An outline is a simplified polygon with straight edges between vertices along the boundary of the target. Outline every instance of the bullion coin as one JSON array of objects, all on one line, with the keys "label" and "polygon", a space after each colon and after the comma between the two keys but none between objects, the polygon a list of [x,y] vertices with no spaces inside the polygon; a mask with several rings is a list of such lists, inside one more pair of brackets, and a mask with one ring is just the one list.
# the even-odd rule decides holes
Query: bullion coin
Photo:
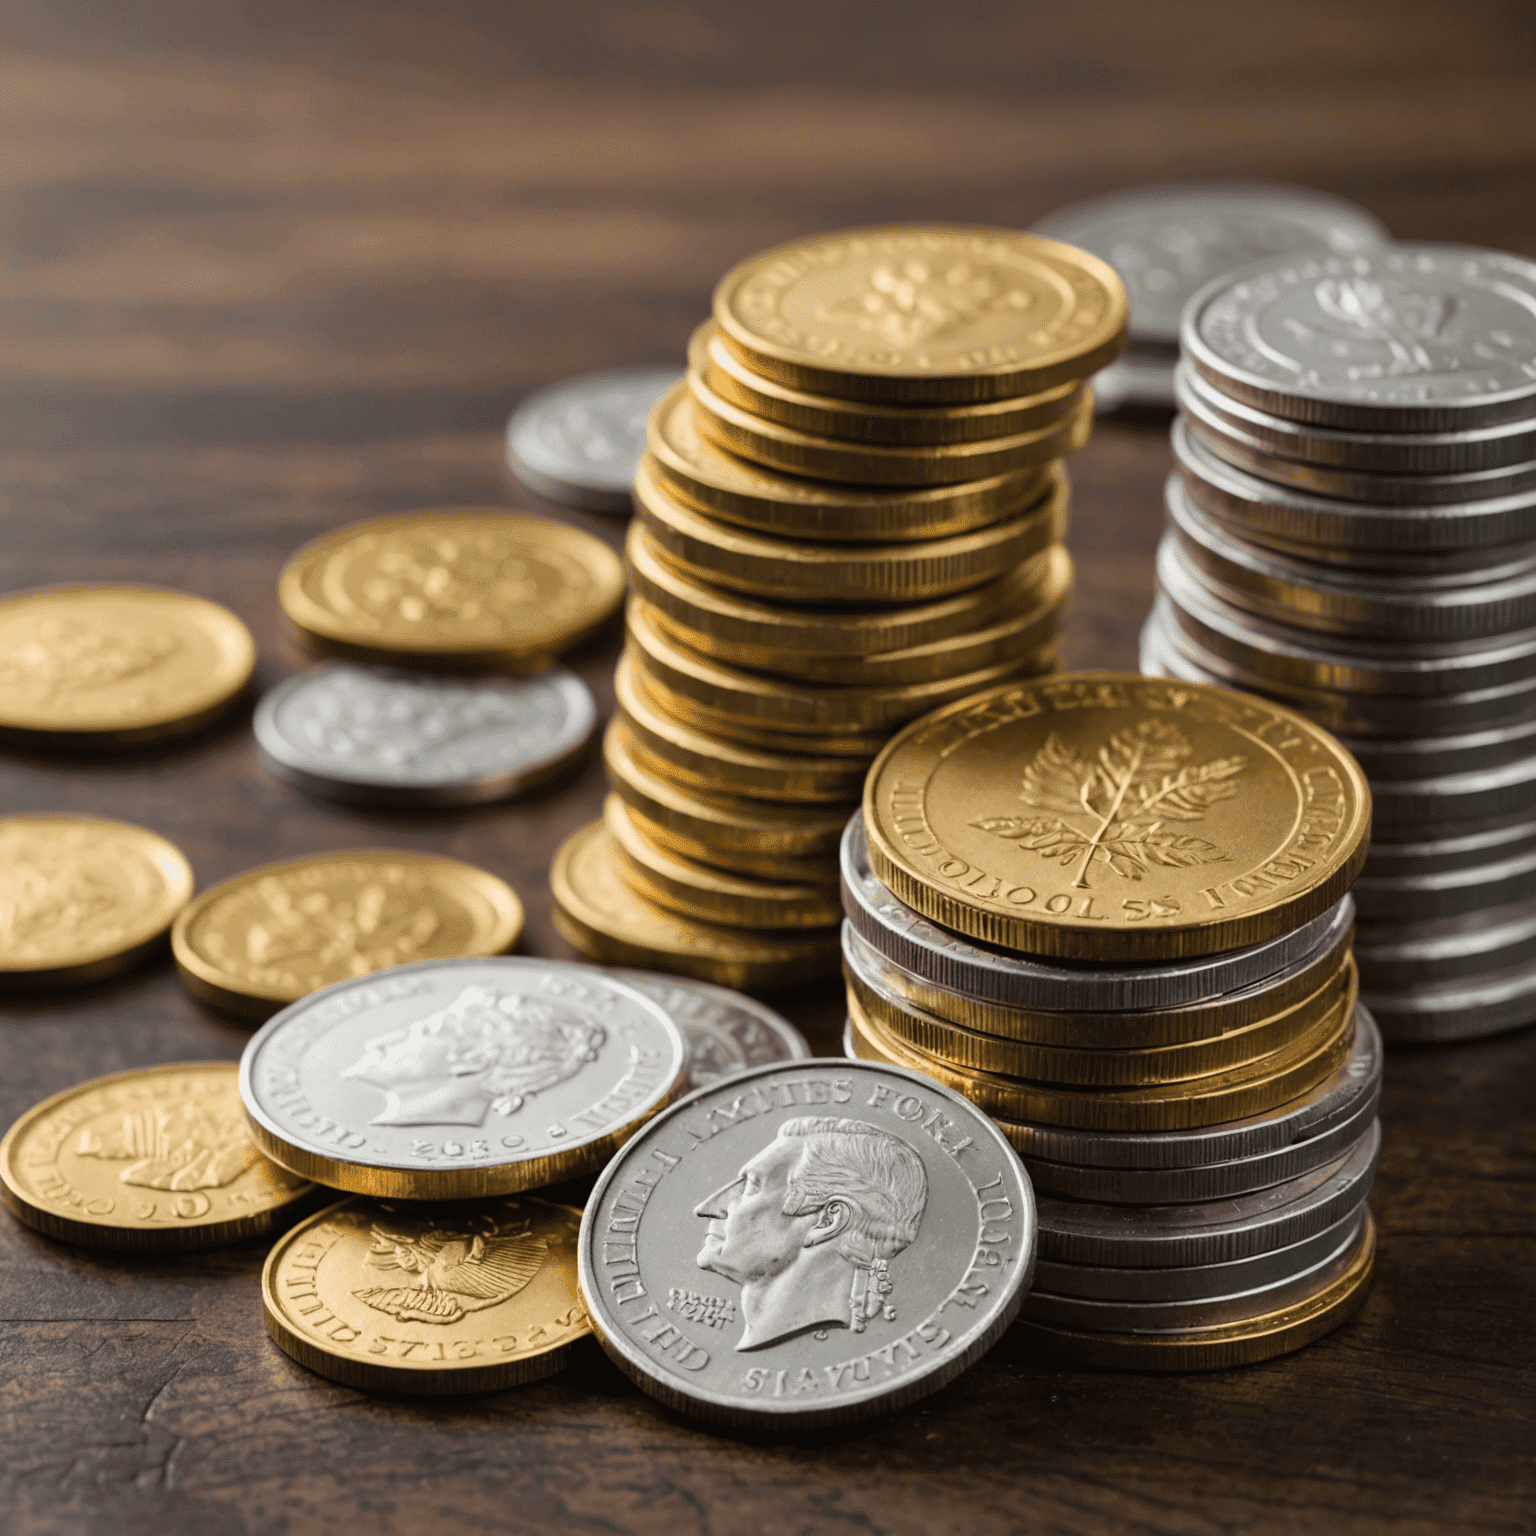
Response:
[{"label": "bullion coin", "polygon": [[1376,995],[1439,980],[1478,979],[1517,970],[1536,960],[1536,907],[1525,903],[1509,906],[1489,905],[1477,911],[1451,917],[1363,926],[1356,935],[1356,951],[1364,987]]},{"label": "bullion coin", "polygon": [[1527,849],[1475,865],[1448,871],[1384,875],[1365,875],[1357,882],[1354,892],[1362,922],[1376,924],[1403,920],[1443,918],[1483,910],[1489,906],[1529,902],[1536,894],[1536,850]]},{"label": "bullion coin", "polygon": [[1418,875],[1464,870],[1536,850],[1536,821],[1520,821],[1473,833],[1419,840],[1413,829],[1398,829],[1390,842],[1374,837],[1365,870],[1368,877]]},{"label": "bullion coin", "polygon": [[253,1036],[240,1061],[240,1091],[255,1140],[276,1162],[330,1187],[387,1198],[442,1201],[514,1193],[598,1170],[633,1131],[672,1097],[686,1076],[687,1046],[675,1023],[655,1002],[598,969],[528,957],[426,961],[339,983],[284,1010]]},{"label": "bullion coin", "polygon": [[[1408,1043],[1433,1043],[1475,1038],[1525,1027],[1536,1020],[1536,962],[1525,963],[1477,975],[1456,975],[1425,980],[1404,991],[1401,982],[1389,975],[1383,985],[1370,993],[1370,1002],[1388,1039]],[[1528,899],[1521,909],[1528,915],[1531,907]]]},{"label": "bullion coin", "polygon": [[683,377],[677,368],[616,368],[564,381],[530,396],[512,414],[505,429],[508,464],[519,480],[546,499],[588,510],[626,515],[631,511],[630,486],[646,443],[646,421],[654,405]]},{"label": "bullion coin", "polygon": [[581,1230],[580,1281],[595,1330],[608,1354],[642,1389],[672,1408],[714,1423],[783,1430],[809,1430],[886,1412],[936,1391],[986,1352],[1016,1316],[1034,1265],[1036,1223],[1029,1181],[995,1127],[965,1100],[914,1074],[840,1059],[761,1066],[695,1092],[645,1128],[606,1169],[588,1201]]}]

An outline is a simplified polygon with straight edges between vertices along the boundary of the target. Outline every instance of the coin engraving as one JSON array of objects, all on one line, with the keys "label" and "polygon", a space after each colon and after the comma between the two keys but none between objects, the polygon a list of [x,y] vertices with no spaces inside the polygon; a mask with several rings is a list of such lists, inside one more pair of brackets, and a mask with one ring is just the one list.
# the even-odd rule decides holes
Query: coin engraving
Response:
[{"label": "coin engraving", "polygon": [[398,1272],[404,1283],[355,1289],[352,1294],[369,1306],[402,1321],[455,1324],[471,1312],[495,1306],[515,1295],[534,1279],[548,1257],[549,1245],[544,1239],[530,1234],[531,1221],[508,1223],[491,1219],[474,1226],[440,1228],[434,1225],[414,1236],[374,1225],[364,1265],[385,1273]]},{"label": "coin engraving", "polygon": [[1030,306],[1031,296],[1001,265],[966,260],[929,262],[913,257],[882,262],[869,272],[860,290],[818,306],[817,319],[851,325],[900,350],[939,338],[958,325],[1002,312],[1021,312]]},{"label": "coin engraving", "polygon": [[143,677],[180,649],[180,641],[174,635],[159,629],[137,634],[110,631],[91,624],[66,619],[44,620],[28,635],[16,637],[0,656],[0,686],[32,690],[39,702],[53,702],[72,694],[113,687],[129,679]]},{"label": "coin engraving", "polygon": [[113,1126],[83,1128],[74,1149],[77,1156],[129,1163],[117,1176],[123,1184],[178,1191],[223,1187],[261,1159],[236,1104],[227,1095],[213,1103],[169,1105],[160,1102],[126,1113]]}]

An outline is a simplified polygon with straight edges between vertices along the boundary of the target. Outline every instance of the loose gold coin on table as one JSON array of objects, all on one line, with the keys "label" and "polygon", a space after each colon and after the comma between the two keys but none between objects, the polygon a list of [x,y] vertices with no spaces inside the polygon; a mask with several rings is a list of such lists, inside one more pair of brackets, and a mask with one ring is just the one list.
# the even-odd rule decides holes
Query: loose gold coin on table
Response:
[{"label": "loose gold coin on table", "polygon": [[161,940],[193,893],[193,874],[185,858],[170,842],[145,829],[109,819],[74,815],[25,815],[0,818],[0,990],[18,990],[77,984],[96,980],[135,965]]},{"label": "loose gold coin on table", "polygon": [[1152,962],[1215,953],[1277,937],[1327,909],[1345,892],[1363,864],[1370,821],[1370,791],[1359,766],[1337,741],[1306,719],[1266,702],[1208,687],[1116,674],[1080,674],[1045,683],[1000,685],[936,711],[895,736],[871,769],[864,796],[873,868],[899,898],[945,926],[1003,946],[1045,956],[1101,962]]},{"label": "loose gold coin on table", "polygon": [[526,1195],[457,1203],[387,1202],[357,1195],[318,1213],[283,1236],[269,1254],[262,1273],[262,1299],[268,1333],[287,1354],[318,1374],[362,1389],[440,1395],[500,1390],[551,1375],[565,1365],[571,1344],[588,1335],[591,1328],[577,1289],[577,1240],[581,1211]]},{"label": "loose gold coin on table", "polygon": [[282,609],[303,640],[316,650],[368,660],[499,671],[529,671],[595,632],[616,612],[623,593],[622,566],[611,548],[587,534],[552,520],[491,508],[465,507],[376,518],[337,529],[301,549],[283,570],[278,590]]},{"label": "loose gold coin on table", "polygon": [[264,1158],[250,1137],[238,1090],[238,1069],[233,1063],[173,1063],[85,1081],[40,1103],[19,1118],[0,1143],[0,1193],[16,1218],[50,1237],[87,1246],[136,1251],[174,1251],[218,1245],[265,1235],[313,1186]]},{"label": "loose gold coin on table", "polygon": [[255,663],[255,644],[241,621],[220,605],[182,592],[139,586],[52,587],[0,599],[0,736],[43,747],[114,748],[153,742],[199,728],[229,705],[249,681]]},{"label": "loose gold coin on table", "polygon": [[178,971],[189,992],[220,1009],[247,1019],[264,1020],[282,1006],[325,986],[373,971],[420,960],[497,955],[514,947],[523,931],[523,907],[511,887],[488,872],[451,858],[412,852],[353,850],[313,855],[261,866],[210,888],[185,908],[173,928],[172,945]]}]

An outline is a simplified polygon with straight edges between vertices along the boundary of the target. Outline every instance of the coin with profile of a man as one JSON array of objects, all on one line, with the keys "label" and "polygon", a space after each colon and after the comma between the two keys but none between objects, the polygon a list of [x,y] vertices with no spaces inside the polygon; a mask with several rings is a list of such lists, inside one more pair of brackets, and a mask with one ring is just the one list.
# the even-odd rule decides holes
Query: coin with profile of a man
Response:
[{"label": "coin with profile of a man", "polygon": [[613,1159],[587,1202],[578,1248],[580,1286],[592,1324],[606,1352],[643,1390],[672,1408],[716,1424],[797,1431],[848,1422],[905,1405],[944,1386],[988,1350],[1018,1313],[1033,1274],[1037,1215],[1028,1175],[997,1127],[965,1099],[925,1077],[891,1066],[838,1058],[767,1064],[697,1090],[649,1122]]}]

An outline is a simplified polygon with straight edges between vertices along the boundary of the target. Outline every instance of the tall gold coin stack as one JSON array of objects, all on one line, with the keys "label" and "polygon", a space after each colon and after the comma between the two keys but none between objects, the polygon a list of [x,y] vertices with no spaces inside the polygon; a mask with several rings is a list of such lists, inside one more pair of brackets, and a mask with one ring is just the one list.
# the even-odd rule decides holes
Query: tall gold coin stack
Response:
[{"label": "tall gold coin stack", "polygon": [[1256,1361],[1304,1345],[1343,1321],[1361,1300],[1373,1264],[1374,1232],[1366,1205],[1379,1147],[1380,1034],[1358,1001],[1349,888],[1364,859],[1372,802],[1359,766],[1329,734],[1287,710],[1222,690],[1109,673],[996,685],[911,723],[879,755],[842,845],[849,1054],[915,1069],[958,1091],[994,1117],[1024,1159],[1039,1193],[1041,1259],[1023,1321],[1045,1346],[1090,1363],[1185,1371]]},{"label": "tall gold coin stack", "polygon": [[925,711],[998,681],[1051,672],[1073,568],[1062,546],[1069,487],[1060,461],[1087,441],[1093,406],[1083,380],[1121,351],[1128,309],[1119,279],[1097,258],[1040,237],[989,229],[912,226],[825,236],[771,250],[729,271],[715,290],[713,317],[692,336],[688,377],[653,409],[626,555],[632,590],[605,756],[613,790],[601,825],[582,830],[557,856],[552,876],[563,930],[593,957],[663,966],[750,989],[801,983],[836,971],[837,843],[869,764],[894,729]]}]

